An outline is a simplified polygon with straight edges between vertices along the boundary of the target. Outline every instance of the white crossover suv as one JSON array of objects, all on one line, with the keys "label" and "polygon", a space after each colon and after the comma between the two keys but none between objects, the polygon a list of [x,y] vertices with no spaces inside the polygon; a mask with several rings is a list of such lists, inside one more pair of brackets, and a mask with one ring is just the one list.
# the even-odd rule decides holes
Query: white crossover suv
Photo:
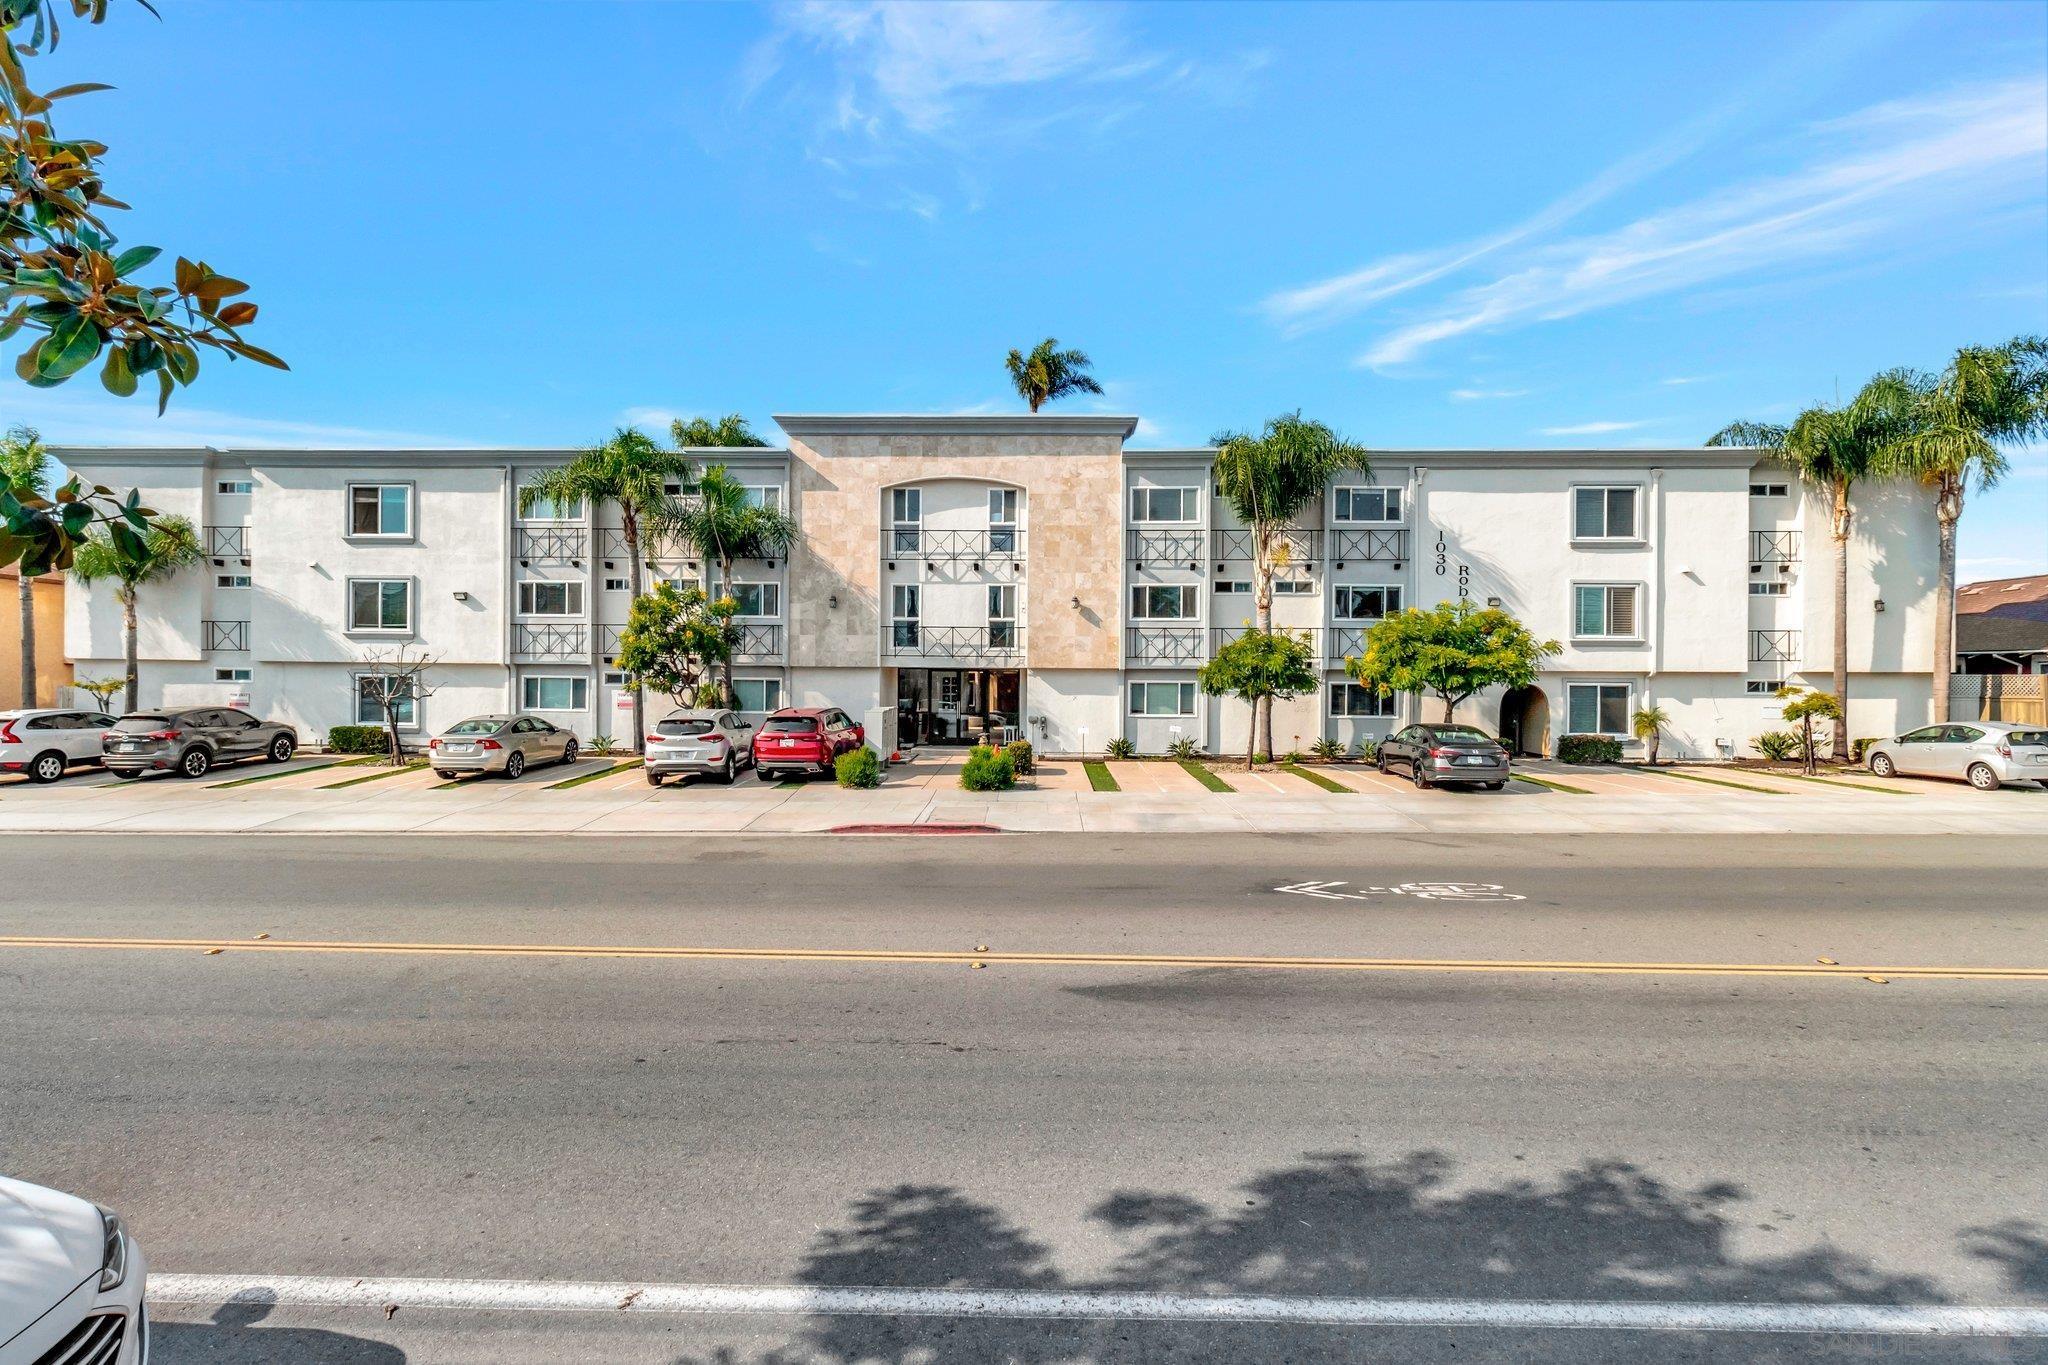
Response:
[{"label": "white crossover suv", "polygon": [[146,1269],[141,1250],[112,1211],[59,1191],[0,1177],[0,1365],[71,1365],[143,1365],[148,1355],[148,1331],[143,1305]]}]

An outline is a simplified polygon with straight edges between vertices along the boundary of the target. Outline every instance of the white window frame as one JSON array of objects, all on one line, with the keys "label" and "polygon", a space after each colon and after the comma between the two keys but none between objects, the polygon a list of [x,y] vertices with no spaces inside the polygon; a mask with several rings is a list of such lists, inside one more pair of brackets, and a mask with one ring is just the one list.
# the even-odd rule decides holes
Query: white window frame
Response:
[{"label": "white window frame", "polygon": [[757,711],[742,704],[736,704],[734,709],[749,714],[769,714],[784,707],[783,692],[783,681],[779,678],[754,678],[736,677],[733,682],[736,703],[739,703],[744,689],[753,686],[760,686],[763,690],[763,699],[767,704]]},{"label": "white window frame", "polygon": [[[414,634],[417,622],[417,582],[410,577],[363,576],[347,578],[344,583],[345,602],[344,611],[345,633],[352,635],[400,636]],[[399,626],[374,625],[361,627],[355,623],[354,606],[357,586],[362,585],[400,583],[405,585],[406,620]],[[377,592],[378,615],[381,621],[382,589]]]},{"label": "white window frame", "polygon": [[[1402,488],[1398,485],[1342,485],[1332,491],[1332,520],[1336,523],[1349,526],[1396,526],[1402,524]],[[1354,512],[1361,496],[1379,494],[1383,516],[1376,518],[1347,515],[1347,511]],[[1384,513],[1391,504],[1393,515],[1388,516]]]},{"label": "white window frame", "polygon": [[1789,482],[1750,482],[1749,487],[1749,496],[1766,498],[1783,497],[1789,496],[1790,488]]},{"label": "white window frame", "polygon": [[[1196,713],[1196,683],[1189,681],[1157,680],[1133,680],[1127,684],[1126,702],[1128,715],[1143,719],[1191,719]],[[1174,703],[1179,709],[1168,712],[1153,711],[1139,708],[1138,700],[1141,695],[1149,698],[1154,688],[1176,688]]]},{"label": "white window frame", "polygon": [[[516,614],[522,617],[549,620],[565,620],[581,618],[585,615],[585,603],[584,583],[575,580],[523,579],[516,584]],[[540,588],[559,588],[563,590],[564,609],[560,611],[539,610],[537,604]]]},{"label": "white window frame", "polygon": [[[1344,583],[1333,585],[1330,592],[1332,621],[1341,625],[1349,625],[1361,622],[1384,620],[1386,616],[1398,614],[1403,608],[1403,586],[1397,583]],[[1347,615],[1342,604],[1353,593],[1381,593],[1382,613],[1377,616]]]},{"label": "white window frame", "polygon": [[609,592],[631,592],[630,578],[620,577],[605,577],[603,581],[603,590]]},{"label": "white window frame", "polygon": [[[1132,584],[1130,617],[1134,621],[1195,622],[1200,620],[1200,595],[1196,585],[1184,584]],[[1174,615],[1151,614],[1149,595],[1154,592],[1170,592],[1178,595],[1182,608],[1181,613]]]},{"label": "white window frame", "polygon": [[[1573,641],[1598,643],[1642,643],[1645,639],[1644,603],[1646,596],[1643,584],[1636,582],[1612,581],[1574,581],[1571,585],[1569,607]],[[1602,633],[1590,634],[1580,631],[1579,601],[1581,591],[1600,588],[1604,592],[1602,617],[1604,626],[1613,621],[1612,594],[1615,590],[1627,590],[1634,594],[1634,631],[1628,634]]]},{"label": "white window frame", "polygon": [[[1570,491],[1571,540],[1581,543],[1638,544],[1644,541],[1643,488],[1641,484],[1602,484],[1572,484]],[[1610,522],[1609,495],[1618,492],[1630,494],[1633,529],[1625,534],[1612,534],[1606,529]],[[1579,516],[1581,494],[1598,491],[1601,495],[1601,531],[1589,534],[1581,525]]]},{"label": "white window frame", "polygon": [[[355,724],[382,727],[386,724],[380,702],[363,695],[362,686],[363,679],[392,675],[372,669],[355,671],[351,674],[352,710]],[[396,727],[400,732],[418,731],[418,696],[400,697],[396,709]],[[368,707],[368,718],[364,717]]]},{"label": "white window frame", "polygon": [[[1130,490],[1128,503],[1131,523],[1146,525],[1192,525],[1200,523],[1201,491],[1200,486],[1172,485],[1134,485]],[[1158,517],[1151,515],[1150,497],[1155,494],[1175,493],[1180,507],[1180,515],[1172,517]]]},{"label": "white window frame", "polygon": [[[543,499],[532,512],[520,514],[520,521],[531,523],[559,523],[578,522],[584,519],[584,502],[579,498],[565,508],[549,499]],[[515,493],[514,512],[519,508],[519,495]],[[520,493],[529,485],[521,484]]]},{"label": "white window frame", "polygon": [[1015,552],[1021,507],[1020,489],[1005,487],[992,487],[987,490],[989,522],[989,545],[991,552],[1007,554]]},{"label": "white window frame", "polygon": [[738,603],[737,589],[760,589],[762,606],[769,609],[759,612],[737,611],[734,618],[738,620],[779,620],[782,616],[782,585],[779,581],[735,579],[724,587],[722,595],[731,597]]},{"label": "white window frame", "polygon": [[[1633,707],[1633,684],[1625,679],[1570,680],[1566,685],[1566,733],[1599,735],[1619,739],[1630,739],[1629,720]],[[1596,724],[1602,703],[1602,693],[1617,688],[1623,692],[1621,721],[1618,728],[1610,730],[1596,728],[1580,729],[1571,724],[1574,711],[1573,696],[1576,692],[1589,689],[1595,692],[1594,708]]]},{"label": "white window frame", "polygon": [[[414,483],[407,481],[355,481],[345,485],[345,509],[344,537],[351,541],[404,542],[417,540],[417,489]],[[364,489],[377,489],[378,522],[381,528],[384,508],[383,492],[390,489],[403,489],[406,526],[403,531],[356,531],[354,513],[357,492]]]},{"label": "white window frame", "polygon": [[1250,595],[1254,589],[1254,585],[1249,580],[1222,580],[1215,583],[1214,592],[1223,595]]},{"label": "white window frame", "polygon": [[[579,674],[536,674],[522,674],[520,695],[522,703],[521,710],[527,712],[564,714],[588,710],[588,697],[589,678]],[[545,706],[529,699],[535,695],[531,685],[543,682],[565,682],[570,684],[572,705],[567,706]],[[581,704],[574,704],[579,690],[582,694]]]},{"label": "white window frame", "polygon": [[[1328,685],[1327,715],[1337,719],[1395,719],[1398,697],[1355,682],[1338,681]],[[1362,711],[1339,707],[1339,698],[1348,698],[1355,693],[1364,696],[1376,709]]]},{"label": "white window frame", "polygon": [[1314,580],[1306,578],[1286,578],[1276,577],[1273,582],[1273,591],[1275,596],[1312,596],[1317,592],[1317,586]]},{"label": "white window frame", "polygon": [[1754,579],[1749,582],[1749,595],[1759,597],[1780,597],[1789,596],[1790,586],[1789,581],[1783,578]]},{"label": "white window frame", "polygon": [[231,683],[238,682],[249,682],[253,680],[253,671],[248,667],[217,667],[214,671],[214,681]]},{"label": "white window frame", "polygon": [[[922,603],[921,584],[891,584],[891,613],[890,622],[892,646],[896,648],[918,648],[921,644],[921,607]],[[911,627],[907,637],[902,627]]]},{"label": "white window frame", "polygon": [[215,574],[215,589],[220,590],[229,590],[234,591],[249,590],[253,585],[252,574],[224,572]]},{"label": "white window frame", "polygon": [[772,484],[741,484],[743,499],[749,506],[766,508],[778,511],[782,510],[783,485]]},{"label": "white window frame", "polygon": [[[896,487],[889,490],[891,540],[892,553],[912,555],[922,552],[922,489],[918,487]],[[909,515],[905,515],[905,508],[909,509]]]},{"label": "white window frame", "polygon": [[1774,699],[1784,684],[1782,679],[1751,679],[1745,678],[1745,695],[1762,696]]},{"label": "white window frame", "polygon": [[221,480],[216,482],[216,496],[246,496],[253,493],[253,480]]}]

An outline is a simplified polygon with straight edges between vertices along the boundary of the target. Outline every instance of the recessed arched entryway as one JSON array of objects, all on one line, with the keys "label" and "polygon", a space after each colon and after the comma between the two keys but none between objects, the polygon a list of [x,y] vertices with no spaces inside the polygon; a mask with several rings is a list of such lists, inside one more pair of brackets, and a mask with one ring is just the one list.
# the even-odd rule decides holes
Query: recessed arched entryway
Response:
[{"label": "recessed arched entryway", "polygon": [[1549,701],[1541,688],[1533,686],[1509,689],[1501,698],[1498,731],[1500,738],[1513,755],[1540,756],[1547,755],[1549,744]]}]

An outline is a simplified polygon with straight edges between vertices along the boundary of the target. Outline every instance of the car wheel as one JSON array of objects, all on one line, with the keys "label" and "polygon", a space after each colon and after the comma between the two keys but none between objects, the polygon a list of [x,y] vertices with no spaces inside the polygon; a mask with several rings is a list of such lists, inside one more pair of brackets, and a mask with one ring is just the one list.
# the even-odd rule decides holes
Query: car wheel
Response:
[{"label": "car wheel", "polygon": [[63,754],[54,750],[37,755],[27,769],[27,774],[31,781],[37,783],[50,783],[59,780],[66,771],[66,761]]},{"label": "car wheel", "polygon": [[504,770],[504,776],[509,780],[517,780],[523,773],[527,764],[523,752],[515,751],[508,757]]},{"label": "car wheel", "polygon": [[562,766],[573,765],[579,756],[579,747],[578,742],[572,739],[565,746],[561,761]]},{"label": "car wheel", "polygon": [[651,771],[646,771],[645,776],[649,786],[659,788],[663,783],[663,779],[661,775]]},{"label": "car wheel", "polygon": [[730,786],[735,782],[737,774],[737,766],[735,756],[728,754],[721,772],[721,783]]},{"label": "car wheel", "polygon": [[1896,769],[1893,761],[1888,754],[1880,752],[1872,756],[1869,761],[1869,767],[1873,775],[1882,778],[1889,778],[1895,775]]},{"label": "car wheel", "polygon": [[759,780],[765,783],[776,781],[776,776],[773,770],[761,767],[757,763],[756,770],[756,775]]},{"label": "car wheel", "polygon": [[271,762],[282,763],[290,760],[295,750],[295,741],[288,735],[279,734],[272,742],[267,752]]},{"label": "car wheel", "polygon": [[1431,785],[1430,780],[1418,761],[1411,761],[1410,766],[1412,782],[1417,789],[1428,790]]},{"label": "car wheel", "polygon": [[1484,789],[1490,791],[1498,791],[1504,789],[1506,784],[1504,780],[1501,781],[1491,781],[1481,784]]},{"label": "car wheel", "polygon": [[2001,784],[1997,773],[1987,764],[1979,763],[1973,765],[1968,769],[1967,776],[1970,785],[1981,791],[1997,790]]},{"label": "car wheel", "polygon": [[121,769],[117,770],[111,770],[116,778],[123,781],[134,781],[139,779],[142,775],[139,771]]},{"label": "car wheel", "polygon": [[453,770],[435,770],[435,775],[439,778],[445,780],[452,780],[457,777],[457,773]]},{"label": "car wheel", "polygon": [[178,771],[181,776],[190,779],[197,779],[207,774],[213,765],[210,753],[203,748],[196,746],[187,750],[178,763]]}]

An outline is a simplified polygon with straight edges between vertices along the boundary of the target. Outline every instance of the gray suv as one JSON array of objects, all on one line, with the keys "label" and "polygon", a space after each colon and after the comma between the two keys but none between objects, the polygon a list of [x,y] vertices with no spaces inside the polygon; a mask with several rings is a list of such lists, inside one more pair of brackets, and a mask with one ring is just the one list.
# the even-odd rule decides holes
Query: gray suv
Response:
[{"label": "gray suv", "polygon": [[119,719],[105,735],[103,764],[115,777],[130,781],[150,772],[174,772],[185,778],[199,778],[220,764],[258,758],[280,763],[290,760],[299,743],[293,726],[265,721],[230,707],[203,707],[129,714]]}]

